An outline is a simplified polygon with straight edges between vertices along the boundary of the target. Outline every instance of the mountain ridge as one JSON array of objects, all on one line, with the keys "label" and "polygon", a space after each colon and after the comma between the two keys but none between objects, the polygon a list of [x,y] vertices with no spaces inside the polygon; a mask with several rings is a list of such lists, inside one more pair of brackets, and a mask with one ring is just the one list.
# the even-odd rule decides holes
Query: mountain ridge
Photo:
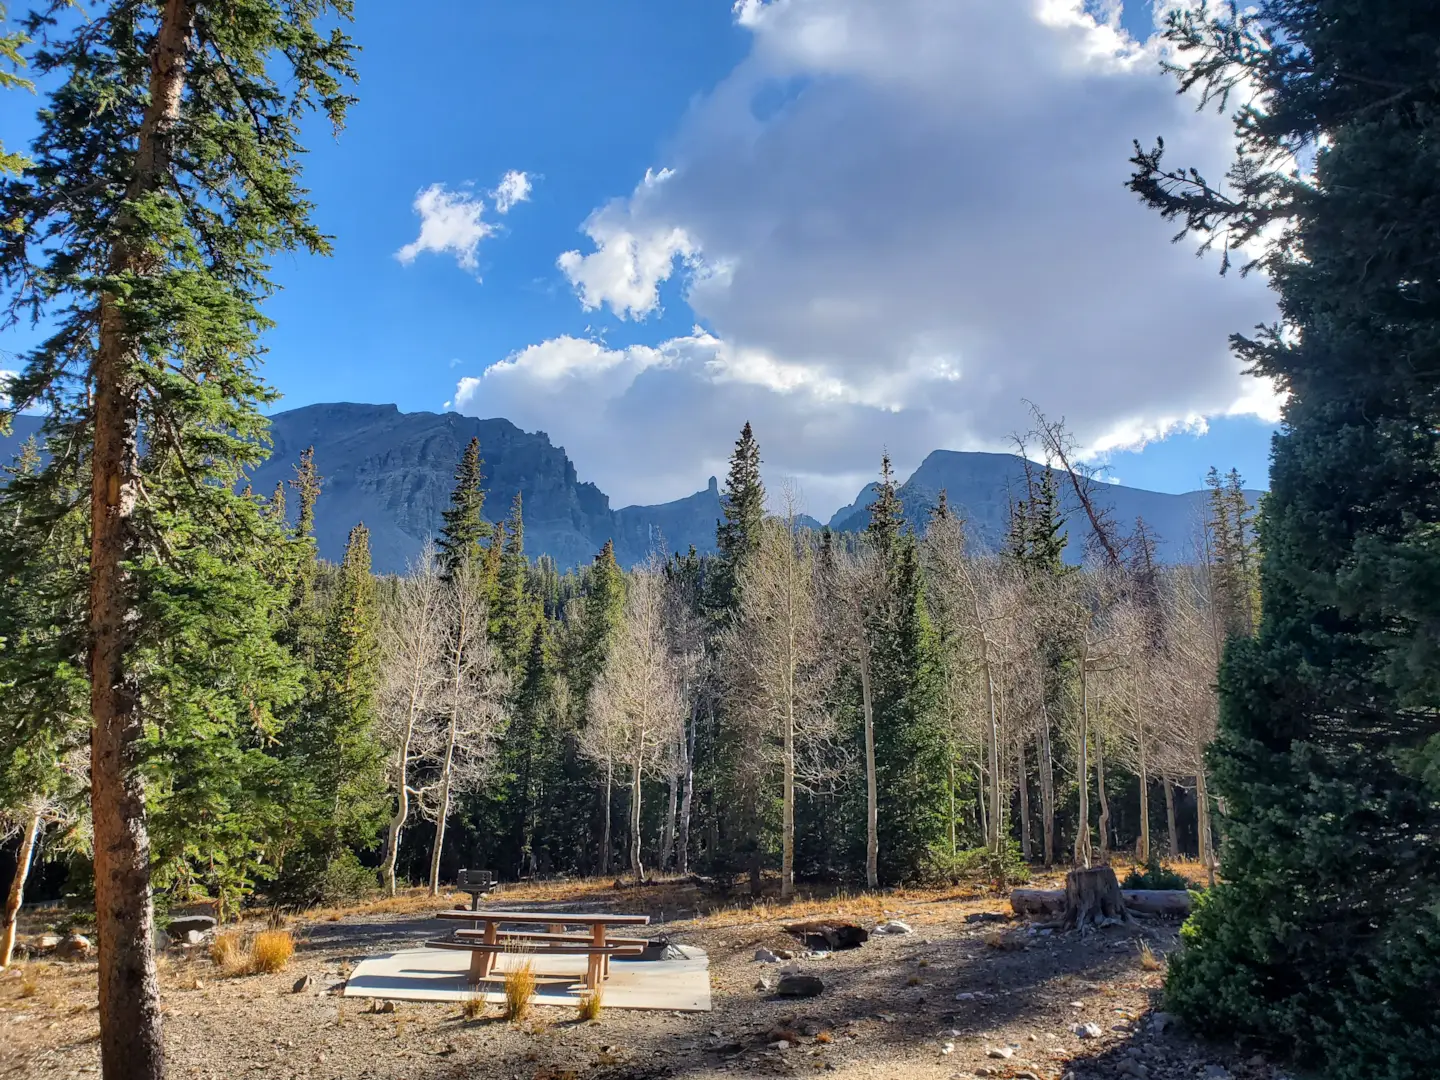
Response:
[{"label": "mountain ridge", "polygon": [[[522,499],[527,553],[551,555],[562,570],[589,562],[607,539],[614,541],[617,559],[625,566],[642,562],[661,544],[670,551],[714,551],[716,525],[722,514],[717,478],[691,495],[665,503],[611,508],[609,497],[590,481],[580,481],[573,461],[544,431],[526,432],[504,418],[481,419],[456,413],[401,412],[397,406],[333,401],[271,414],[272,455],[251,475],[252,488],[263,495],[292,477],[301,452],[312,445],[323,484],[316,508],[316,539],[322,557],[339,560],[351,526],[362,520],[370,530],[373,563],[377,572],[401,572],[438,530],[453,487],[455,468],[469,439],[479,437],[486,493],[485,516],[493,522],[504,518],[517,491]],[[934,450],[897,490],[908,521],[922,526],[943,487],[978,544],[994,548],[1005,534],[1011,499],[1023,494],[1025,463],[1016,455]],[[1175,495],[1116,485],[1099,488],[1123,532],[1141,515],[1158,537],[1158,557],[1170,563],[1193,557],[1191,543],[1205,510],[1205,490]],[[828,525],[839,532],[863,529],[875,488],[873,482],[831,517]],[[1070,512],[1070,559],[1079,561],[1090,530],[1071,492],[1062,485],[1062,507]],[[17,416],[12,435],[0,440],[0,457],[8,460],[41,424],[39,417]],[[801,523],[819,529],[820,523],[807,516]]]}]

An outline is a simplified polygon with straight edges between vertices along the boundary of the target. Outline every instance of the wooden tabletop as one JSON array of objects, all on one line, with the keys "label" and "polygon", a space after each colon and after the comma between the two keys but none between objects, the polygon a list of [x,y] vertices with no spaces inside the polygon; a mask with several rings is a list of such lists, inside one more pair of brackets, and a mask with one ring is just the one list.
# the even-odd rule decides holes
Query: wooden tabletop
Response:
[{"label": "wooden tabletop", "polygon": [[436,918],[469,921],[536,923],[558,925],[645,925],[649,923],[649,916],[606,913],[585,913],[554,911],[526,911],[483,909],[477,910],[454,909],[438,912]]}]

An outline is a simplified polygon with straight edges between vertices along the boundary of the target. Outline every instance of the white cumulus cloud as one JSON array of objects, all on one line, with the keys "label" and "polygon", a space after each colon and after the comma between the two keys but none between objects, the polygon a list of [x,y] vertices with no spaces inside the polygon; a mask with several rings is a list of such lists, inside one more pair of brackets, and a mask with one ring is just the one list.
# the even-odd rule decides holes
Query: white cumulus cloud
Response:
[{"label": "white cumulus cloud", "polygon": [[622,500],[659,501],[688,493],[719,469],[741,423],[754,422],[770,476],[799,476],[817,515],[849,500],[887,445],[902,475],[932,449],[1006,449],[1010,433],[1029,426],[1027,400],[1068,423],[1080,443],[1097,451],[1140,445],[1220,415],[1275,416],[1276,396],[1228,354],[1227,335],[1273,319],[1273,299],[1260,278],[1218,277],[1216,261],[1169,242],[1173,230],[1125,189],[1132,141],[1164,136],[1172,158],[1218,177],[1230,158],[1229,122],[1175,94],[1175,80],[1158,71],[1159,39],[1137,43],[1120,28],[1118,3],[1073,0],[737,0],[734,17],[753,36],[749,55],[689,111],[666,145],[666,170],[646,172],[631,193],[603,204],[581,225],[587,244],[558,258],[582,306],[639,321],[659,310],[662,285],[673,277],[704,331],[626,350],[563,337],[523,351],[477,379],[464,407],[546,430],[570,449],[582,475]]},{"label": "white cumulus cloud", "polygon": [[506,173],[498,186],[491,194],[497,213],[504,215],[518,203],[528,201],[532,190],[532,180],[526,173],[513,170]]},{"label": "white cumulus cloud", "polygon": [[[416,196],[411,206],[421,222],[418,238],[397,250],[396,257],[402,264],[409,265],[422,253],[451,254],[460,268],[472,273],[478,269],[478,251],[481,241],[495,233],[497,227],[484,220],[485,201],[468,190],[451,191],[442,182],[425,187]],[[489,193],[496,212],[503,215],[520,202],[529,201],[533,181],[526,173],[512,170],[506,173],[495,190]]]}]

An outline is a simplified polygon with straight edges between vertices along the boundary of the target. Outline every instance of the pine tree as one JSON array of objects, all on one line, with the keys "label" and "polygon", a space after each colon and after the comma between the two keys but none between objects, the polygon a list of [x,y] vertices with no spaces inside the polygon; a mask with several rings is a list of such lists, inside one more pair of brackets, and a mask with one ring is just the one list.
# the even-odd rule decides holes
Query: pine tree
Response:
[{"label": "pine tree", "polygon": [[713,608],[720,613],[732,612],[738,602],[738,575],[743,564],[759,547],[761,526],[764,517],[765,491],[760,474],[759,446],[747,421],[735,445],[721,502],[724,520],[717,524],[718,565],[714,580]]},{"label": "pine tree", "polygon": [[[1220,735],[1209,759],[1226,814],[1221,880],[1191,920],[1166,984],[1171,1002],[1202,1031],[1264,1038],[1318,1062],[1336,1080],[1405,1080],[1431,1075],[1440,1029],[1431,1001],[1440,973],[1440,768],[1440,689],[1433,580],[1440,571],[1433,492],[1440,489],[1440,413],[1433,390],[1440,375],[1440,285],[1431,266],[1440,223],[1435,153],[1440,127],[1432,90],[1440,30],[1429,7],[1396,0],[1360,6],[1336,0],[1263,0],[1252,9],[1190,7],[1172,14],[1167,32],[1183,83],[1220,102],[1243,82],[1245,102],[1235,118],[1240,152],[1224,192],[1137,145],[1131,187],[1152,207],[1230,253],[1253,239],[1266,244],[1260,260],[1280,298],[1283,325],[1232,340],[1243,362],[1288,390],[1260,524],[1262,613],[1258,636],[1231,638],[1222,667]],[[1313,151],[1313,172],[1294,171],[1292,161]]]},{"label": "pine tree", "polygon": [[[105,1076],[160,1077],[163,1054],[153,947],[151,853],[142,765],[160,785],[151,792],[167,805],[208,796],[229,807],[236,792],[223,771],[252,759],[237,735],[271,728],[277,700],[295,692],[273,647],[274,588],[255,571],[251,551],[274,540],[256,505],[238,492],[244,471],[262,458],[265,423],[259,407],[273,396],[255,374],[267,258],[278,250],[326,250],[298,183],[300,118],[313,107],[340,125],[348,103],[351,45],[338,30],[320,31],[316,20],[349,13],[347,3],[254,0],[237,19],[230,5],[181,0],[163,6],[115,0],[85,20],[31,23],[51,36],[34,56],[36,74],[53,87],[28,171],[0,190],[0,274],[12,307],[48,317],[53,328],[9,388],[13,408],[48,407],[50,430],[87,449],[91,485],[89,578],[93,820],[95,833],[101,1065]],[[221,784],[222,792],[181,792],[171,779]],[[219,831],[240,824],[227,813],[210,815]]]},{"label": "pine tree", "polygon": [[493,529],[483,515],[485,496],[482,474],[483,460],[480,456],[479,437],[473,437],[467,445],[454,476],[456,484],[452,492],[450,505],[442,514],[444,523],[437,546],[444,576],[448,581],[465,561],[481,559],[485,540],[491,537]]},{"label": "pine tree", "polygon": [[[529,564],[524,552],[523,510],[521,493],[517,492],[512,501],[512,507],[503,527],[503,547],[500,554],[498,574],[490,610],[491,631],[506,667],[517,679],[521,679],[531,645],[531,628],[537,616],[536,601],[527,590]],[[501,533],[497,532],[492,545],[499,542]]]}]

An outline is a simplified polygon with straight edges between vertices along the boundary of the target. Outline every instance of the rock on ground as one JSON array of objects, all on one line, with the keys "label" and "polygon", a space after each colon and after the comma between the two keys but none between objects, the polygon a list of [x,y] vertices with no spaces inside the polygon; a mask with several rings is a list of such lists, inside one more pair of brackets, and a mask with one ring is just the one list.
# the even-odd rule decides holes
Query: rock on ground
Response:
[{"label": "rock on ground", "polygon": [[824,983],[819,976],[797,973],[786,973],[781,976],[775,991],[781,996],[794,997],[810,997],[817,996],[824,991]]}]

